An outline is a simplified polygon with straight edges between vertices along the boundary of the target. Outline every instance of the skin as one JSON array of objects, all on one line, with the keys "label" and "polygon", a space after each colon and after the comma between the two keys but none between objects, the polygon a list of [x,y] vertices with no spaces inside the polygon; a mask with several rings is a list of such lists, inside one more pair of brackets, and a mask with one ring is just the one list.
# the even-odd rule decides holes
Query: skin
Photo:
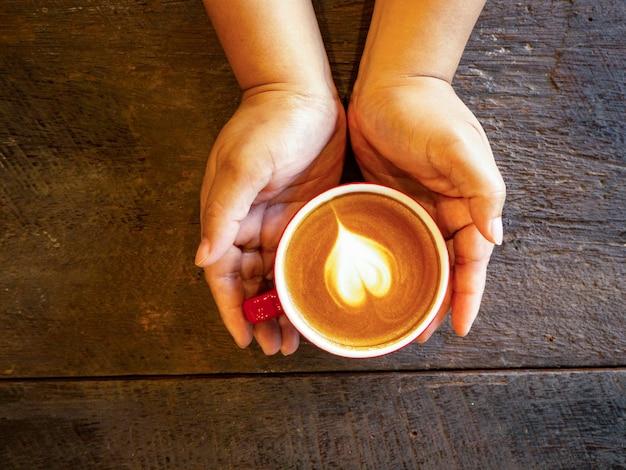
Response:
[{"label": "skin", "polygon": [[425,1],[417,2],[393,0],[377,2],[348,113],[350,138],[357,160],[366,179],[397,188],[417,198],[434,217],[448,243],[453,269],[448,301],[444,306],[437,319],[418,340],[425,341],[440,324],[450,306],[453,326],[458,335],[467,335],[478,312],[484,288],[487,268],[494,244],[501,244],[503,235],[501,213],[505,198],[505,186],[497,167],[486,135],[477,119],[455,94],[451,83],[466,43],[483,6],[483,1]]},{"label": "skin", "polygon": [[305,0],[263,0],[206,0],[205,5],[243,93],[241,105],[219,134],[209,157],[201,192],[201,213],[202,239],[196,257],[196,264],[205,268],[205,275],[225,325],[240,347],[247,347],[254,337],[266,354],[292,354],[299,346],[299,334],[284,317],[252,326],[243,317],[242,300],[257,293],[271,276],[274,254],[282,230],[291,216],[310,198],[338,183],[342,170],[346,141],[346,117],[333,83],[321,36],[311,4]]},{"label": "skin", "polygon": [[486,135],[476,118],[454,93],[451,82],[467,40],[484,3],[470,0],[379,0],[376,4],[357,79],[346,116],[337,94],[313,9],[308,0],[263,0],[205,0],[205,6],[243,92],[241,105],[217,137],[209,157],[201,192],[201,216],[202,236],[195,263],[202,267],[225,325],[239,346],[247,347],[254,337],[266,354],[291,354],[297,349],[300,337],[284,316],[252,326],[243,317],[242,300],[260,292],[271,277],[274,254],[281,232],[291,216],[310,198],[338,183],[344,159],[347,131],[365,179],[397,188],[417,198],[433,215],[448,242],[453,269],[447,299],[436,320],[418,340],[425,342],[440,324],[451,307],[452,325],[459,335],[467,334],[478,312],[485,283],[487,265],[494,245],[502,242],[501,213],[505,197],[505,186],[496,165]]}]

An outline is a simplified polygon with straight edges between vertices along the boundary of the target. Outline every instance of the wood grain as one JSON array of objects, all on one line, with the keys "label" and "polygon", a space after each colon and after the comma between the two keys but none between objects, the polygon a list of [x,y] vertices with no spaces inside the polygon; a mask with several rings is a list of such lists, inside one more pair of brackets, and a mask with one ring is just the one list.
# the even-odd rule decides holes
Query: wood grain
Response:
[{"label": "wood grain", "polygon": [[[624,280],[626,272],[625,115],[624,29],[626,14],[620,1],[489,2],[472,36],[454,85],[485,126],[508,187],[504,243],[493,256],[481,314],[468,338],[456,338],[447,322],[430,342],[381,359],[357,362],[333,358],[305,344],[293,358],[264,357],[257,347],[240,352],[224,329],[199,270],[192,263],[198,236],[198,193],[206,159],[215,136],[237,106],[239,91],[200,1],[58,0],[44,3],[5,0],[0,7],[0,376],[11,378],[355,370],[418,370],[487,368],[624,366]],[[356,74],[373,2],[327,0],[314,2],[340,94],[346,103]]]},{"label": "wood grain", "polygon": [[518,469],[541,468],[623,468],[626,464],[626,373],[623,369],[599,373],[584,371],[556,372],[500,372],[465,374],[447,373],[344,374],[293,376],[263,376],[142,380],[22,382],[0,383],[0,456],[4,468],[187,468],[332,469],[497,468]]},{"label": "wood grain", "polygon": [[[238,106],[240,92],[200,1],[192,0],[5,0],[0,3],[0,467],[7,468],[622,468],[626,467],[626,362],[624,279],[626,275],[626,156],[624,150],[626,114],[626,13],[620,0],[489,2],[472,35],[453,86],[484,125],[508,187],[504,244],[494,253],[481,313],[469,337],[458,338],[447,322],[430,341],[378,359],[358,361],[335,358],[305,343],[293,357],[265,357],[257,346],[239,351],[224,329],[200,271],[192,263],[199,232],[198,195],[207,155],[218,132]],[[348,103],[374,1],[314,0],[340,97]],[[344,179],[358,178],[358,171],[351,166]]]}]

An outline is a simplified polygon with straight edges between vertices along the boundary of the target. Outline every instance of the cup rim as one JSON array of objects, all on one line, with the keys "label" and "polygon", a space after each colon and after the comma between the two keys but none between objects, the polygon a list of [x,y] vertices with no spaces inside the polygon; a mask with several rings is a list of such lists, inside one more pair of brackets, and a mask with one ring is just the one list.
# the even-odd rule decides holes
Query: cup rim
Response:
[{"label": "cup rim", "polygon": [[[349,183],[334,187],[321,193],[310,200],[295,213],[285,228],[278,243],[275,259],[274,272],[274,283],[285,314],[296,329],[309,341],[321,349],[338,356],[353,358],[370,358],[385,355],[396,351],[416,340],[419,335],[425,331],[435,318],[443,303],[448,285],[450,273],[450,265],[447,247],[440,230],[427,210],[417,201],[408,195],[393,188],[375,183]],[[372,193],[387,196],[405,205],[421,219],[427,228],[434,242],[439,261],[440,273],[440,283],[430,310],[415,329],[398,340],[381,346],[359,347],[345,346],[329,340],[312,328],[308,324],[296,310],[291,300],[284,276],[284,261],[288,243],[299,224],[312,210],[338,196],[360,192]]]}]

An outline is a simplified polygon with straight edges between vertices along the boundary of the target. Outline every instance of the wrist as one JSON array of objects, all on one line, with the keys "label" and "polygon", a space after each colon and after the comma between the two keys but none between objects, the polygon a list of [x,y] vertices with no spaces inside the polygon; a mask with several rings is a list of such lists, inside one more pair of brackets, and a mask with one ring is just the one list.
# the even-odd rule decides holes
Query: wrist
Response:
[{"label": "wrist", "polygon": [[264,80],[250,80],[245,83],[240,83],[242,90],[244,99],[270,92],[275,92],[302,98],[304,99],[333,101],[339,98],[329,67],[324,71],[307,75],[264,77]]},{"label": "wrist", "polygon": [[204,0],[205,6],[228,59],[232,70],[242,90],[246,93],[259,89],[278,87],[283,88],[296,88],[314,95],[322,95],[332,88],[332,75],[314,10],[310,0],[265,0],[261,2],[254,0]]},{"label": "wrist", "polygon": [[451,83],[470,34],[484,4],[484,0],[422,0],[418,2],[411,0],[380,0],[376,3],[355,86],[358,91],[364,85],[377,87],[393,85],[398,81],[413,77],[432,77]]},{"label": "wrist", "polygon": [[307,82],[273,82],[258,84],[243,90],[242,102],[250,102],[259,99],[279,99],[285,102],[289,101],[311,107],[312,110],[319,109],[334,109],[339,101],[339,99],[336,89],[333,84],[318,83]]},{"label": "wrist", "polygon": [[451,86],[454,73],[455,67],[445,67],[434,64],[414,64],[410,66],[408,64],[395,67],[386,67],[380,65],[370,57],[364,57],[359,70],[353,89],[353,95],[359,96],[366,95],[372,92],[380,93],[386,89],[390,89],[408,86],[414,87],[423,84],[433,83],[441,85]]},{"label": "wrist", "polygon": [[443,96],[448,93],[456,96],[451,84],[443,78],[428,75],[424,76],[417,75],[409,76],[376,74],[372,76],[360,75],[353,89],[350,102],[351,106],[364,112],[363,107],[377,106],[386,103],[406,100],[406,92],[413,96],[422,93],[429,95]]}]

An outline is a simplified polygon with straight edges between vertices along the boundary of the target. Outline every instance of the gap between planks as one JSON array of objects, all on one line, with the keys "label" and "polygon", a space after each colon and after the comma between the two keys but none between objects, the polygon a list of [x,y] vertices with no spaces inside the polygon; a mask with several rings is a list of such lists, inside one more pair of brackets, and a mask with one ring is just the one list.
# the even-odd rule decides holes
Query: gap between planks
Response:
[{"label": "gap between planks", "polygon": [[555,374],[618,372],[626,372],[626,365],[624,366],[570,367],[547,368],[543,367],[533,368],[481,369],[448,369],[426,370],[379,370],[365,371],[361,370],[349,371],[289,372],[270,372],[195,374],[157,374],[135,375],[85,376],[14,377],[8,378],[0,378],[0,384],[17,383],[88,382],[137,381],[180,380],[240,379],[261,378],[265,379],[278,378],[290,378],[315,377],[319,378],[340,376],[349,377],[380,376],[388,375],[403,376],[445,376],[472,376],[485,375],[489,376]]}]

